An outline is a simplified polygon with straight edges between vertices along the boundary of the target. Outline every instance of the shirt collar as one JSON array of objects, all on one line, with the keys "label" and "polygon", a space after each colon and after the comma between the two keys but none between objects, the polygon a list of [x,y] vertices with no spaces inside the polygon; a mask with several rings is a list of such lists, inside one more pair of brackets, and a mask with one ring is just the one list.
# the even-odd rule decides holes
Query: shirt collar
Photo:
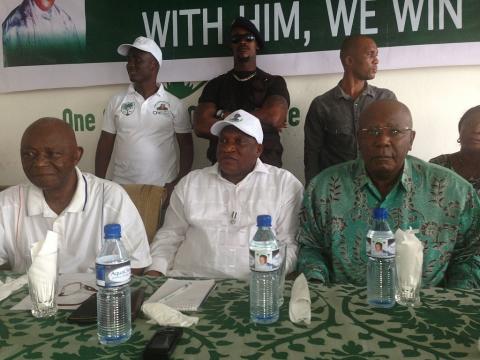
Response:
[{"label": "shirt collar", "polygon": [[[355,186],[355,190],[358,190],[369,184],[374,187],[373,183],[366,172],[365,165],[363,160],[364,159],[360,158],[353,162],[352,167],[353,182]],[[413,187],[412,174],[412,166],[409,154],[406,158],[405,160],[404,165],[401,177],[399,182],[404,189],[408,192],[412,191]]]},{"label": "shirt collar", "polygon": [[[340,85],[341,81],[340,81],[334,89],[334,94],[336,98],[343,98],[347,100],[351,100],[352,98],[351,96],[344,92]],[[367,83],[369,82],[365,82],[366,84],[362,92],[362,95],[367,95],[373,97],[375,96],[374,90],[372,86]]]},{"label": "shirt collar", "polygon": [[[143,99],[143,96],[141,95],[135,90],[134,85],[135,84],[131,83],[128,88],[127,93],[142,97]],[[162,96],[165,92],[165,91],[164,87],[162,83],[157,84],[159,87],[157,91],[154,95]]]},{"label": "shirt collar", "polygon": [[[235,185],[239,185],[242,183],[247,179],[254,173],[269,173],[268,168],[258,157],[256,164],[253,170],[241,181],[237,184]],[[223,181],[230,183],[232,183],[221,176],[220,170],[218,166],[218,162],[213,165],[213,166],[209,167],[207,173],[214,175],[221,179]]]},{"label": "shirt collar", "polygon": [[[39,188],[32,184],[28,187],[26,205],[28,217],[29,216],[43,215],[45,217],[50,217],[53,212],[48,206],[44,197],[43,191]],[[75,169],[77,177],[77,186],[74,194],[68,206],[64,209],[63,213],[70,212],[74,213],[76,212],[80,212],[84,210],[86,206],[88,198],[87,191],[87,183],[85,178],[77,166]]]}]

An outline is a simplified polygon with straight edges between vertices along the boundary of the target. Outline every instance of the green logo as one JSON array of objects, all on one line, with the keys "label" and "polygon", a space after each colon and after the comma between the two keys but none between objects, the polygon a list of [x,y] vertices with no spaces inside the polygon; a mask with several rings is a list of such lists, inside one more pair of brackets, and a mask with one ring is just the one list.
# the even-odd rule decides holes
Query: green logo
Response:
[{"label": "green logo", "polygon": [[135,103],[133,102],[129,102],[127,103],[123,103],[121,106],[121,111],[124,115],[128,116],[134,112],[135,108]]},{"label": "green logo", "polygon": [[193,83],[189,82],[173,82],[165,83],[164,86],[166,90],[180,99],[181,99],[185,98],[191,95],[204,85],[207,81],[203,81],[201,82],[200,82],[195,85]]}]

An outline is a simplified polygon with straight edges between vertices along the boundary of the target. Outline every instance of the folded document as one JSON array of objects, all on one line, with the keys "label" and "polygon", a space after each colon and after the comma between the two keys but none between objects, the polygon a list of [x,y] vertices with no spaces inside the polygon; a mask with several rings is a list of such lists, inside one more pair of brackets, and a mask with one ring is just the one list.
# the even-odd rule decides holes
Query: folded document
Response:
[{"label": "folded document", "polygon": [[145,303],[162,303],[174,309],[181,311],[198,311],[198,309],[214,287],[216,282],[212,279],[208,280],[182,280],[169,278]]}]

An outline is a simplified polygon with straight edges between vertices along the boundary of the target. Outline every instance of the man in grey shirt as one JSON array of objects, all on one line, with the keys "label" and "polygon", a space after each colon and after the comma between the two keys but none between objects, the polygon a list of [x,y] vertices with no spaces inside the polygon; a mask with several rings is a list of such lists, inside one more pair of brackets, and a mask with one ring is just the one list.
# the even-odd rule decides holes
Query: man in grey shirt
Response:
[{"label": "man in grey shirt", "polygon": [[373,80],[377,71],[378,59],[378,51],[375,41],[368,36],[360,35],[353,35],[345,38],[340,51],[340,57],[344,70],[343,78],[336,87],[317,97],[311,103],[304,125],[304,150],[305,180],[307,185],[312,178],[325,168],[357,157],[357,140],[356,135],[358,128],[358,121],[361,111],[369,104],[380,99],[396,99],[395,94],[389,90],[376,87],[368,84],[367,80]]}]

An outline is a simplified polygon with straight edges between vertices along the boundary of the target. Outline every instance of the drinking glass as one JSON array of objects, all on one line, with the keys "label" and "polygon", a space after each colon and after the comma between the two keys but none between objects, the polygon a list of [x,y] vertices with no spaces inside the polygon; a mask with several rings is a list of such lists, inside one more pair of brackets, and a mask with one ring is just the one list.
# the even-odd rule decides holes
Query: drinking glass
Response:
[{"label": "drinking glass", "polygon": [[32,315],[37,318],[44,318],[54,316],[57,312],[57,306],[56,297],[58,286],[58,265],[57,270],[53,275],[43,274],[38,268],[32,267],[32,260],[30,254],[27,257],[27,269],[28,287],[32,305]]}]

